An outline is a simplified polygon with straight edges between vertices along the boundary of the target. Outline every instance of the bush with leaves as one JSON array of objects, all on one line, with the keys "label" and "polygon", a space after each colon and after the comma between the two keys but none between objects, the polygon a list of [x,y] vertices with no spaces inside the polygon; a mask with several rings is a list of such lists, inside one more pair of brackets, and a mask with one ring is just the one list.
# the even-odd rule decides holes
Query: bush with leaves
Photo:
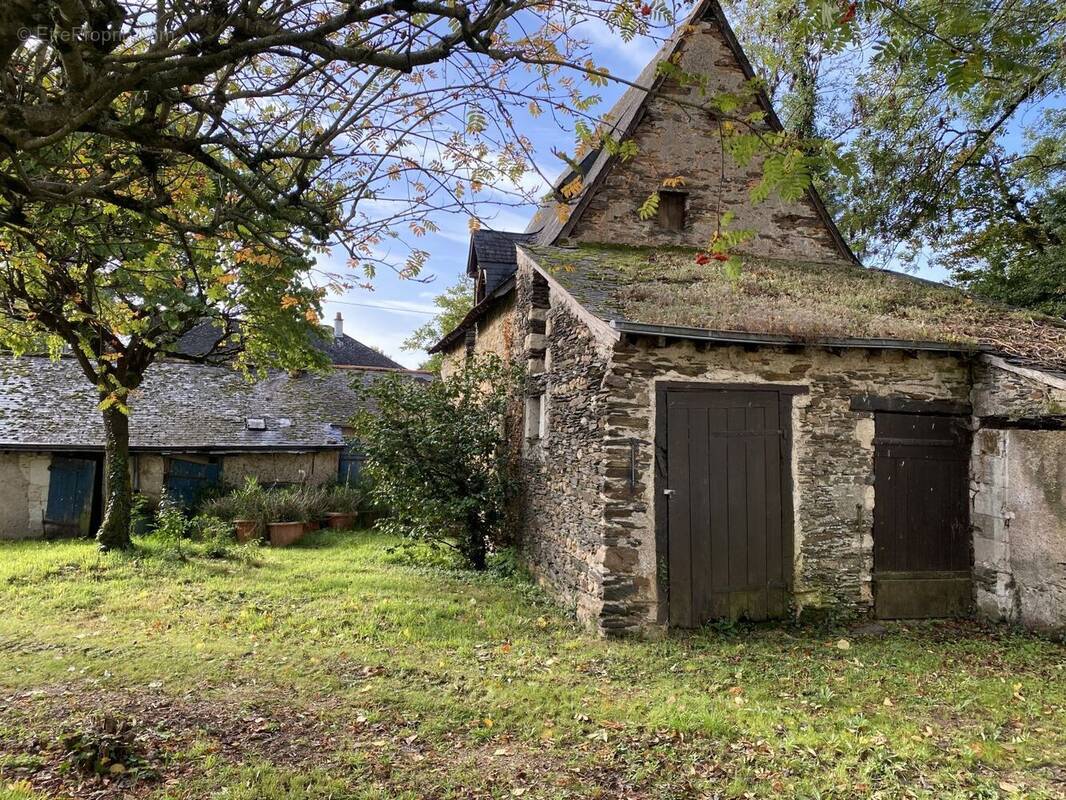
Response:
[{"label": "bush with leaves", "polygon": [[383,376],[361,390],[372,411],[361,411],[354,420],[356,434],[366,455],[365,470],[371,482],[374,498],[389,514],[377,527],[411,538],[455,547],[469,566],[484,570],[490,548],[505,543],[504,519],[506,503],[513,490],[506,426],[508,399],[520,380],[520,371],[492,356],[470,361],[459,373],[431,383],[396,374]]},{"label": "bush with leaves", "polygon": [[[235,544],[231,522],[211,513],[201,513],[191,518],[186,513],[181,504],[164,494],[159,503],[159,508],[151,538],[163,545],[164,552],[170,552],[181,561],[190,556],[225,559],[241,554]],[[205,509],[216,512],[222,510],[214,500],[204,504]]]}]

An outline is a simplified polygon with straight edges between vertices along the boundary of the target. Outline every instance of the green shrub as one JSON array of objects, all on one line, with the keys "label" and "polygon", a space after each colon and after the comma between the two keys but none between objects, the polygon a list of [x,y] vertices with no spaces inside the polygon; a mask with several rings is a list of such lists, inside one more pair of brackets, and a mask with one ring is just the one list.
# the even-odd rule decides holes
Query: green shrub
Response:
[{"label": "green shrub", "polygon": [[303,520],[318,523],[325,519],[326,513],[331,510],[329,506],[329,493],[327,488],[322,486],[310,486],[306,485],[289,490],[293,493],[294,499],[303,511]]},{"label": "green shrub", "polygon": [[262,538],[266,532],[266,527],[270,520],[270,510],[268,502],[268,493],[254,477],[248,477],[243,484],[229,495],[234,515],[234,519],[247,520],[255,523],[255,538]]},{"label": "green shrub", "polygon": [[189,521],[180,503],[164,493],[160,501],[152,536],[168,546],[176,550],[179,556],[183,554],[181,549],[183,540],[188,539],[190,534]]},{"label": "green shrub", "polygon": [[154,527],[158,510],[158,502],[151,497],[138,492],[134,494],[131,507],[130,528],[132,535],[141,536],[148,534]]},{"label": "green shrub", "polygon": [[489,549],[506,544],[505,508],[513,489],[506,426],[507,400],[520,381],[520,369],[506,366],[495,356],[471,361],[455,375],[431,383],[396,374],[382,375],[360,391],[374,412],[362,411],[354,420],[356,434],[366,455],[365,470],[373,484],[373,495],[389,515],[378,527],[407,537],[456,547],[466,564],[476,569],[486,568]]},{"label": "green shrub", "polygon": [[231,523],[217,517],[200,515],[189,521],[190,538],[199,545],[198,550],[199,554],[212,558],[229,558],[235,545],[233,528]]},{"label": "green shrub", "polygon": [[[160,502],[156,522],[152,532],[152,537],[178,558],[184,560],[190,556],[213,558],[230,558],[241,553],[235,541],[232,522],[210,514],[200,514],[190,519],[181,505],[165,494]],[[216,505],[209,501],[202,506],[215,509]]]}]

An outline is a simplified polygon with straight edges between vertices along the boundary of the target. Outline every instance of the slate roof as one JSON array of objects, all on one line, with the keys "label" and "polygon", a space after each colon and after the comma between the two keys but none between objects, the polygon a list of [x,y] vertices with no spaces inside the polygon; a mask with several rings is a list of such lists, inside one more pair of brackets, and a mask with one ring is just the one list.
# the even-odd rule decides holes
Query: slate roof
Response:
[{"label": "slate roof", "polygon": [[405,369],[402,365],[354,338],[345,334],[340,337],[334,337],[331,330],[327,340],[317,340],[313,343],[315,347],[326,354],[334,365],[353,367],[371,367],[380,369],[401,370]]},{"label": "slate roof", "polygon": [[[174,352],[178,355],[201,359],[212,353],[212,361],[224,362],[236,354],[237,348],[227,342],[219,346],[219,341],[222,337],[223,329],[213,322],[203,322],[189,331],[176,342]],[[213,352],[217,345],[219,351]],[[231,323],[232,328],[236,328],[235,324]]]},{"label": "slate roof", "polygon": [[659,326],[690,338],[742,338],[737,334],[762,335],[765,342],[849,343],[861,347],[877,342],[883,346],[927,345],[937,349],[992,352],[1041,369],[1059,372],[1066,370],[1066,322],[1042,315],[984,302],[957,289],[901,273],[837,263],[797,262],[747,257],[737,278],[729,277],[719,263],[696,264],[697,250],[590,245],[559,247],[524,245],[535,263],[592,314],[622,330],[628,326]]},{"label": "slate roof", "polygon": [[[130,399],[131,448],[142,450],[308,450],[341,447],[343,443],[340,429],[363,404],[352,385],[365,385],[381,377],[384,372],[343,369],[320,375],[307,374],[295,377],[279,372],[253,384],[230,368],[161,360],[149,368],[142,386]],[[73,358],[52,359],[37,356],[18,358],[0,356],[0,449],[103,449],[103,430],[95,392]],[[247,419],[265,419],[266,431],[248,430]]]},{"label": "slate roof", "polygon": [[516,252],[515,248],[516,244],[530,240],[531,236],[525,233],[496,231],[484,229],[472,232],[467,270],[469,276],[476,278],[479,269],[485,271],[486,280],[484,288],[485,295],[490,295],[516,272],[517,268]]},{"label": "slate roof", "polygon": [[[323,326],[327,338],[313,341],[313,346],[328,356],[333,364],[338,366],[361,367],[401,370],[405,369],[402,365],[345,333],[340,337],[334,336],[332,327]],[[179,356],[201,359],[211,352],[210,363],[223,364],[237,354],[237,347],[224,343],[215,353],[211,351],[222,338],[223,328],[212,321],[208,321],[197,326],[184,335],[175,345],[175,353]],[[240,323],[232,323],[235,327]]]}]

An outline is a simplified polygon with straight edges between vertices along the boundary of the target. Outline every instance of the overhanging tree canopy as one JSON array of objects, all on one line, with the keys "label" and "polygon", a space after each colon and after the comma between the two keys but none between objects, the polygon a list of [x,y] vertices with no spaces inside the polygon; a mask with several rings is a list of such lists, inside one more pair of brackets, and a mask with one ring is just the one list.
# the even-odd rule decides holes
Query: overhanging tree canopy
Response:
[{"label": "overhanging tree canopy", "polygon": [[[104,546],[127,546],[129,507],[127,404],[150,364],[196,324],[212,319],[227,333],[238,315],[244,362],[257,368],[315,365],[308,338],[316,333],[320,303],[326,288],[373,276],[384,263],[411,277],[420,271],[427,253],[402,243],[431,231],[435,212],[471,210],[479,197],[522,202],[519,178],[531,166],[532,144],[513,128],[515,107],[553,114],[563,125],[590,114],[593,87],[604,81],[571,31],[579,19],[600,15],[628,32],[672,19],[664,4],[637,9],[628,4],[582,0],[535,2],[505,0],[369,2],[350,0],[9,0],[0,9],[0,343],[18,352],[47,345],[70,350],[99,392],[105,420],[110,494],[99,539]],[[317,272],[313,256],[327,248],[339,248],[349,259],[344,275]],[[393,250],[406,246],[398,264]]]},{"label": "overhanging tree canopy", "polygon": [[[789,127],[806,135],[824,137],[839,144],[842,156],[820,172],[823,193],[837,211],[846,234],[870,259],[937,260],[964,281],[985,290],[1004,269],[1004,257],[1022,273],[1062,245],[1052,211],[1066,171],[1066,10],[1056,0],[918,0],[902,3],[891,0],[735,0],[738,34],[762,70]],[[972,277],[987,268],[988,272],[975,284]],[[994,291],[1020,299],[1024,293]]]}]

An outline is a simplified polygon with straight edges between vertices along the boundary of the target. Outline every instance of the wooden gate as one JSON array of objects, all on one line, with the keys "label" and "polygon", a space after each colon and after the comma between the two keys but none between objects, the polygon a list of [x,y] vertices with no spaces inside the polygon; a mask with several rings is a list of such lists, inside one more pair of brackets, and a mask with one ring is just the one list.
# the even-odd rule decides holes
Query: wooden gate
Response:
[{"label": "wooden gate", "polygon": [[172,457],[168,457],[165,463],[164,488],[170,498],[186,508],[193,508],[202,498],[205,492],[221,484],[221,466],[214,457],[201,461]]},{"label": "wooden gate", "polygon": [[968,505],[970,438],[965,417],[911,413],[881,412],[875,414],[874,598],[876,615],[882,618],[911,618],[957,616],[969,613],[972,592],[971,557]]},{"label": "wooden gate", "polygon": [[764,619],[786,615],[791,581],[791,491],[788,464],[790,413],[790,392],[742,387],[716,389],[679,387],[660,390],[658,408],[659,486],[664,496],[659,515],[660,549],[666,552],[669,623],[676,627],[694,627],[714,619]]},{"label": "wooden gate", "polygon": [[92,518],[94,487],[96,483],[96,461],[92,458],[82,458],[53,455],[51,462],[47,502],[43,523],[43,532],[46,537],[87,536],[92,532]]}]

